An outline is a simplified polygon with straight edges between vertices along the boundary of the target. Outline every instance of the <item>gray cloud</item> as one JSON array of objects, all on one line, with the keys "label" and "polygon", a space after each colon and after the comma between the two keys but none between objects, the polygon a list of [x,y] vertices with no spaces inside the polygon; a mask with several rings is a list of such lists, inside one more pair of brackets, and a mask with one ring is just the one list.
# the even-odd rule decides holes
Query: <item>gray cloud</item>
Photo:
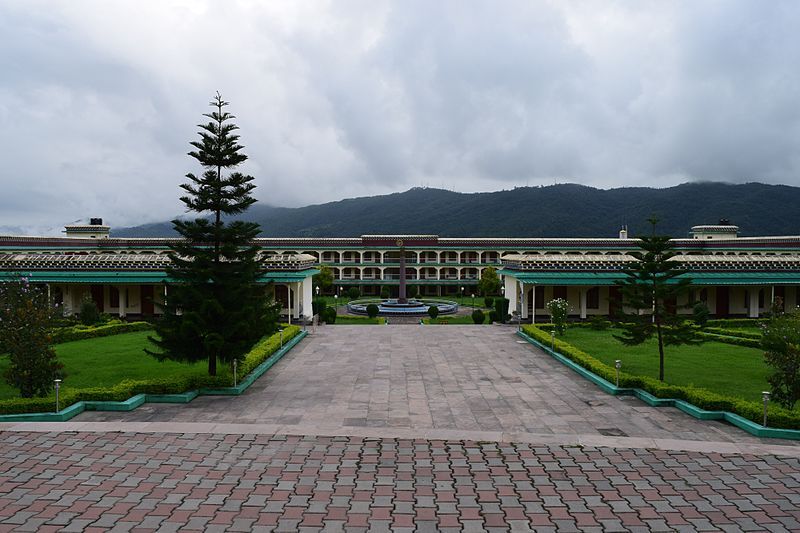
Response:
[{"label": "gray cloud", "polygon": [[472,191],[567,180],[602,187],[634,185],[665,186],[688,180],[762,181],[797,185],[800,166],[800,34],[800,3],[788,1],[662,2],[377,2],[109,2],[76,0],[69,2],[4,2],[0,7],[0,142],[5,156],[0,178],[0,225],[45,228],[97,214],[117,226],[159,220],[181,213],[178,186],[186,172],[197,170],[186,154],[209,97],[218,89],[232,103],[250,159],[243,168],[257,177],[259,199],[274,205],[299,205],[399,190],[422,184]]}]

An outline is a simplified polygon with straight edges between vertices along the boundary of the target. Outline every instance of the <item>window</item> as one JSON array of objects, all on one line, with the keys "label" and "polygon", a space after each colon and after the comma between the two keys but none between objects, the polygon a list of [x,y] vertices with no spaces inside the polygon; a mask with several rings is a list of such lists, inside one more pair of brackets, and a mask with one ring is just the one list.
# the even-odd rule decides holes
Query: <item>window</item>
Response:
[{"label": "window", "polygon": [[587,309],[598,310],[600,301],[599,292],[600,294],[599,287],[592,287],[587,291],[586,296],[586,303]]},{"label": "window", "polygon": [[545,304],[544,287],[536,285],[534,291],[535,289],[535,309],[545,309]]},{"label": "window", "polygon": [[109,303],[110,307],[114,308],[115,307],[119,307],[119,292],[117,288],[112,286],[109,292]]}]

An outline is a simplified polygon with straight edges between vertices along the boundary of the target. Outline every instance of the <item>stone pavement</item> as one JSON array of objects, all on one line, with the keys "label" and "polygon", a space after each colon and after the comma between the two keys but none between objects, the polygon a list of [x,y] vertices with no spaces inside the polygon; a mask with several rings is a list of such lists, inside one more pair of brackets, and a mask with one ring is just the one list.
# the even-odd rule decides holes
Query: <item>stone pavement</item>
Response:
[{"label": "stone pavement", "polygon": [[11,431],[0,433],[0,531],[178,531],[462,531],[797,531],[800,527],[800,462],[798,458],[710,453],[443,440],[164,433],[43,433]]},{"label": "stone pavement", "polygon": [[240,397],[199,397],[189,404],[147,404],[131,412],[86,412],[74,421],[144,421],[267,424],[279,426],[281,432],[296,434],[361,434],[363,428],[411,429],[422,437],[430,430],[452,430],[452,437],[467,439],[486,439],[485,432],[503,433],[509,440],[519,440],[524,434],[551,435],[601,435],[642,438],[735,442],[760,442],[743,431],[722,422],[701,422],[673,408],[653,408],[632,397],[612,397],[515,335],[513,328],[498,326],[324,326],[305,339]]}]

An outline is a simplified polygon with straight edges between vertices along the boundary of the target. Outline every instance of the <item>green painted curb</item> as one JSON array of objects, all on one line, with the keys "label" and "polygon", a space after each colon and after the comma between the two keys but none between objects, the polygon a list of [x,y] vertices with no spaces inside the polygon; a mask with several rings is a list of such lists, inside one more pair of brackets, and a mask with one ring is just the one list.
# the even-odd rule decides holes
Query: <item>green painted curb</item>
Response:
[{"label": "green painted curb", "polygon": [[557,360],[586,379],[592,382],[605,392],[612,395],[634,396],[650,406],[657,407],[674,407],[700,420],[719,420],[724,421],[741,429],[754,436],[765,438],[777,438],[795,440],[800,440],[800,430],[785,429],[766,427],[745,418],[737,414],[725,411],[713,411],[705,410],[683,400],[658,398],[643,389],[618,387],[601,377],[597,375],[521,331],[517,331],[517,335],[532,344],[538,347]]},{"label": "green painted curb", "polygon": [[138,394],[124,401],[79,401],[57,412],[47,413],[28,413],[0,415],[0,422],[58,422],[67,421],[85,411],[131,411],[146,403],[187,403],[202,395],[240,395],[306,336],[308,331],[301,331],[285,343],[283,347],[276,351],[250,373],[235,387],[225,387],[194,390],[175,394]]}]

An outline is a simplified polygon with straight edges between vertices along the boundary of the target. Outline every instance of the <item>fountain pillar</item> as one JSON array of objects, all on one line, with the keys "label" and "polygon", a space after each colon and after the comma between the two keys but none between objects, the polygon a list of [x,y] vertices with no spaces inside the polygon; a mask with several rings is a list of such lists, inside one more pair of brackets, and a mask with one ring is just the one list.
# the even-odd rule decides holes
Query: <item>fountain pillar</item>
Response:
[{"label": "fountain pillar", "polygon": [[400,275],[399,286],[398,303],[403,304],[407,303],[406,292],[406,274],[405,255],[405,251],[402,240],[398,240],[397,243],[400,249],[400,253],[399,274]]}]

